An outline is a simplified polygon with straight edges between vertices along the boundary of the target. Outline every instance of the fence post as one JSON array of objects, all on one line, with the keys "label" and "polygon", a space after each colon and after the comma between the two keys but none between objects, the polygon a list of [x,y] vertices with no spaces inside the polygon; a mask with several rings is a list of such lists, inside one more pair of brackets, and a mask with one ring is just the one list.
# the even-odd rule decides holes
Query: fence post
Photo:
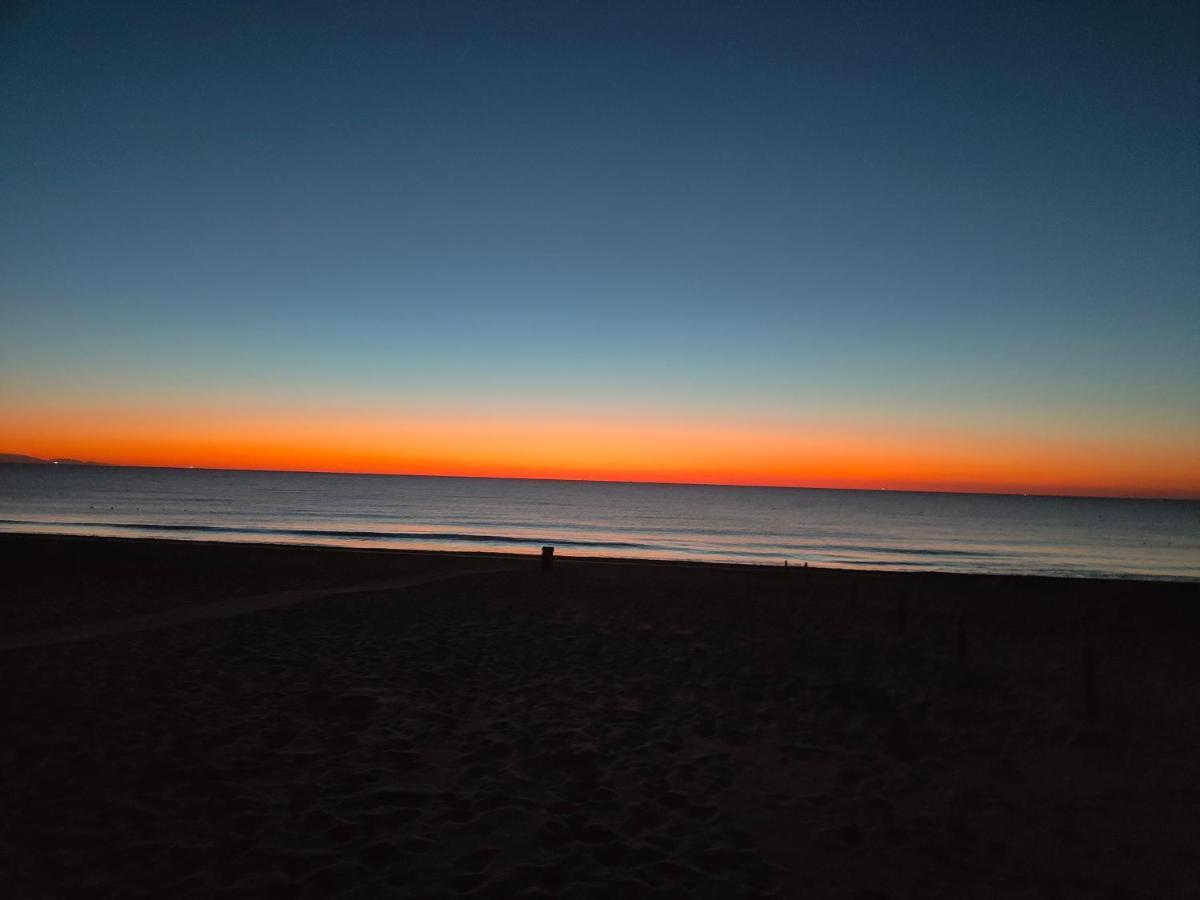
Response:
[{"label": "fence post", "polygon": [[554,546],[543,546],[541,554],[541,564],[542,570],[547,571],[552,569],[553,565]]}]

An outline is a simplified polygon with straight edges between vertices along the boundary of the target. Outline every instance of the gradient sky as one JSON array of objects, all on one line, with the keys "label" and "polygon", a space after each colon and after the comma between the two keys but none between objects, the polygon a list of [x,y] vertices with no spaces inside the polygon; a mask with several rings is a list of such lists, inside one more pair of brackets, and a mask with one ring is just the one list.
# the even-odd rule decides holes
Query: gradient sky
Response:
[{"label": "gradient sky", "polygon": [[0,451],[131,463],[877,487],[1200,496],[1200,19],[1195,3],[795,3],[115,2],[6,4],[0,16]]}]

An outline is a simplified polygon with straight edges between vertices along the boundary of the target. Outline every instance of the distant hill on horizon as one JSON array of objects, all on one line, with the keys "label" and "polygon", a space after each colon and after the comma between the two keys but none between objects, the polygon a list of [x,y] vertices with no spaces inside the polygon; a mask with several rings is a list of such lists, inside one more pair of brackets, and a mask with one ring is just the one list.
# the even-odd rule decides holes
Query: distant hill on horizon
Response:
[{"label": "distant hill on horizon", "polygon": [[71,458],[59,458],[45,459],[23,454],[0,453],[0,463],[43,465],[69,465],[92,466],[103,466],[109,464],[100,462],[80,460]]}]

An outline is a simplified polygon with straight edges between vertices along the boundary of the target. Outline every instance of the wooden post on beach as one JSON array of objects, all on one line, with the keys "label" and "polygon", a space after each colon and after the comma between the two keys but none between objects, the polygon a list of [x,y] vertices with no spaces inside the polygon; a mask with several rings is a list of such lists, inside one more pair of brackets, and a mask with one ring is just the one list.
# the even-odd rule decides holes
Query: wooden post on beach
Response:
[{"label": "wooden post on beach", "polygon": [[543,546],[541,554],[541,564],[542,570],[547,571],[552,569],[553,565],[554,546]]}]

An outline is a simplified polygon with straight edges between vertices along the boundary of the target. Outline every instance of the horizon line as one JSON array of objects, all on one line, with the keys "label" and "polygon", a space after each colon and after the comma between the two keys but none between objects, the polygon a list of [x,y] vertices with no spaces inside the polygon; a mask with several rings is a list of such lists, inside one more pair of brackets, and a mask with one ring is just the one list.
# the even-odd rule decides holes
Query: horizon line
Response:
[{"label": "horizon line", "polygon": [[347,476],[503,480],[604,484],[697,487],[711,487],[876,493],[933,494],[972,496],[1033,497],[1060,499],[1084,499],[1195,502],[1200,501],[1200,495],[1166,496],[1099,494],[1060,494],[1013,490],[946,490],[885,487],[859,488],[775,484],[604,479],[502,475],[476,475],[398,472],[355,472],[315,469],[288,469],[177,465],[145,465],[87,460],[83,461],[67,457],[43,459],[26,454],[0,454],[0,456],[20,456],[36,462],[21,462],[0,459],[0,464],[17,466],[36,465],[60,465],[59,460],[65,461],[66,467],[126,468],[167,470],[288,474],[314,474]]}]

